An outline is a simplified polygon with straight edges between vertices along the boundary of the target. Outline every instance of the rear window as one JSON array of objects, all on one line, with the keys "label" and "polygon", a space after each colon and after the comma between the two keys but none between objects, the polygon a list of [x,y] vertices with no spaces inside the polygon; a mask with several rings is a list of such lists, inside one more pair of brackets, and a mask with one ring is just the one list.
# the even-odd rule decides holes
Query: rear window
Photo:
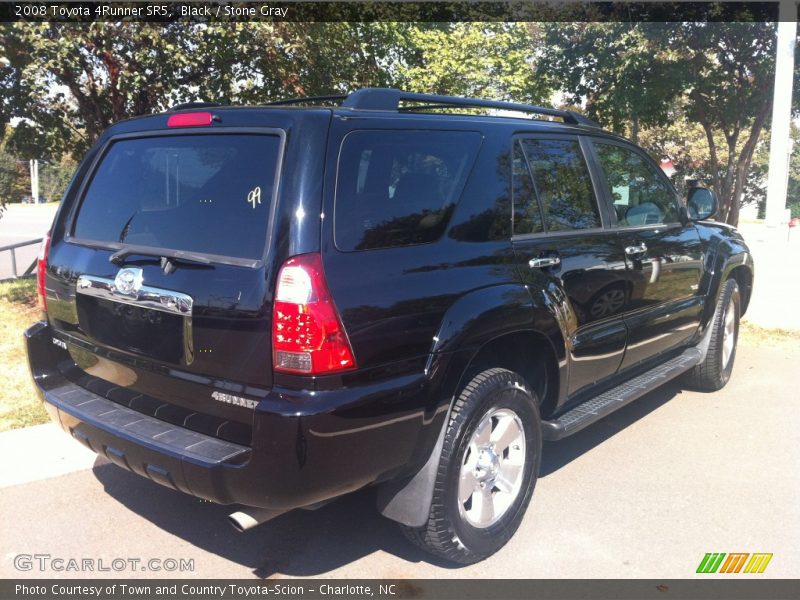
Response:
[{"label": "rear window", "polygon": [[74,224],[73,235],[78,239],[128,244],[187,251],[245,259],[261,259],[264,252],[281,143],[278,135],[255,135],[208,134],[140,138],[121,140],[113,143],[98,166],[86,191]]},{"label": "rear window", "polygon": [[477,153],[482,137],[479,133],[455,131],[399,131],[371,130],[353,132],[347,135],[342,145],[337,176],[334,224],[336,247],[344,251],[352,251],[420,244],[434,241],[443,233],[463,188]]}]

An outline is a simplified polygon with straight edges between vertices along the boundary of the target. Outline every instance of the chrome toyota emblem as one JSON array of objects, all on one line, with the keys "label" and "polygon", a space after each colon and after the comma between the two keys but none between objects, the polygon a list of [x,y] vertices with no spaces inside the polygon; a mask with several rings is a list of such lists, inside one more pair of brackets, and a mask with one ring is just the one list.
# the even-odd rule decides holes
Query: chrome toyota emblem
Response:
[{"label": "chrome toyota emblem", "polygon": [[122,268],[117,274],[114,280],[114,287],[116,291],[122,294],[132,295],[138,292],[142,285],[143,279],[142,270],[139,268]]}]

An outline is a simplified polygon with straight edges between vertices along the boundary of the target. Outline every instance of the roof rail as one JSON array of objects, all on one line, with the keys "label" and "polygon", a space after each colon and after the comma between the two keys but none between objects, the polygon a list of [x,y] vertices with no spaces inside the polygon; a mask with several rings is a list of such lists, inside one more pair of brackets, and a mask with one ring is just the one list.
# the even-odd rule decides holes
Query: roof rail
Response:
[{"label": "roof rail", "polygon": [[345,95],[328,95],[326,96],[304,97],[293,98],[268,102],[265,105],[283,105],[302,104],[314,102],[329,101],[337,100],[342,101],[349,97]]},{"label": "roof rail", "polygon": [[171,107],[168,112],[187,109],[206,108],[223,106],[221,105],[223,104],[214,102],[194,101],[195,102],[190,102],[178,104]]},{"label": "roof rail", "polygon": [[[353,92],[344,99],[341,105],[344,108],[368,110],[407,111],[454,107],[477,107],[530,113],[561,118],[565,123],[595,127],[600,127],[597,123],[573,111],[510,102],[469,98],[406,92],[392,88],[365,88]],[[402,101],[408,101],[426,103],[421,106],[399,107]]]}]

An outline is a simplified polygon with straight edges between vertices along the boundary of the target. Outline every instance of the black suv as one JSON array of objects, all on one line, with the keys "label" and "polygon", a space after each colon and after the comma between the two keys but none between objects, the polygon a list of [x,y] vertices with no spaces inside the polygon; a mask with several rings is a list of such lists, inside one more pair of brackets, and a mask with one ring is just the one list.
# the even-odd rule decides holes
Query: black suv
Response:
[{"label": "black suv", "polygon": [[401,523],[410,540],[439,555],[464,564],[480,560],[502,547],[520,524],[538,476],[543,441],[566,437],[680,374],[699,389],[719,390],[731,376],[739,322],[752,293],[753,260],[739,232],[708,220],[717,208],[713,192],[693,187],[684,204],[662,171],[642,150],[572,112],[500,102],[407,93],[392,89],[364,89],[343,97],[292,100],[259,107],[228,107],[198,103],[116,124],[106,131],[85,158],[66,193],[39,261],[39,291],[46,316],[26,332],[31,372],[51,417],[76,439],[115,464],[170,488],[218,503],[245,505],[230,519],[241,531],[293,508],[313,508],[353,490],[375,485],[380,512]]}]

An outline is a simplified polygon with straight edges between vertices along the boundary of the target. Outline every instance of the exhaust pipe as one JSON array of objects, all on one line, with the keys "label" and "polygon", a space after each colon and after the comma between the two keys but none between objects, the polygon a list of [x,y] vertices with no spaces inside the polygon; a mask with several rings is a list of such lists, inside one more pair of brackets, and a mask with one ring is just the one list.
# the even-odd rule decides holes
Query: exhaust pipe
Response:
[{"label": "exhaust pipe", "polygon": [[239,532],[244,532],[284,513],[285,511],[246,506],[244,510],[232,513],[227,518],[232,527]]}]

